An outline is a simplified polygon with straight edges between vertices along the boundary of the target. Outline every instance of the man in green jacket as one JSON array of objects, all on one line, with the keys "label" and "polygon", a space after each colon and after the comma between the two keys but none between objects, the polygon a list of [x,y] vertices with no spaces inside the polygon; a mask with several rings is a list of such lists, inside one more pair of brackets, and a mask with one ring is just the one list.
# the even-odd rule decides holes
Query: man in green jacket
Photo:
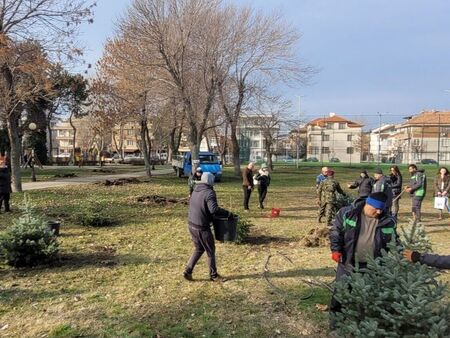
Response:
[{"label": "man in green jacket", "polygon": [[421,208],[422,202],[425,197],[426,193],[426,187],[427,183],[425,174],[423,170],[419,170],[415,164],[410,164],[408,168],[411,175],[410,183],[405,189],[406,192],[410,193],[412,200],[412,211],[413,219],[416,223],[421,221]]}]

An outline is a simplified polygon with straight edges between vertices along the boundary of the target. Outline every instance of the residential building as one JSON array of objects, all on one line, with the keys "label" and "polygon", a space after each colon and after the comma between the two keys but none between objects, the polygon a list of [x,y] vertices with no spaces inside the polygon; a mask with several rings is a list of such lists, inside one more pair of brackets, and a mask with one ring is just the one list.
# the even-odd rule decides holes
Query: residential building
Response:
[{"label": "residential building", "polygon": [[[258,122],[258,119],[264,118],[259,116],[244,116],[241,117],[237,132],[240,151],[240,158],[241,162],[255,161],[262,161],[267,160],[266,145],[266,137],[264,136],[265,132],[277,141],[280,129],[278,125],[269,130],[265,130],[261,123]],[[277,148],[277,142],[273,142],[272,147],[273,152],[276,152]]]},{"label": "residential building", "polygon": [[389,158],[393,157],[392,152],[393,138],[392,140],[391,135],[395,133],[397,129],[396,124],[385,124],[378,128],[371,130],[370,135],[370,147],[369,145],[370,158],[368,158],[372,161],[381,162],[387,162]]},{"label": "residential building", "polygon": [[390,135],[390,148],[391,156],[396,158],[396,162],[403,163],[416,163],[426,159],[431,159],[445,165],[450,164],[450,111],[439,111],[434,110],[430,111],[423,111],[419,114],[408,118],[406,122],[397,127],[395,132]]},{"label": "residential building", "polygon": [[351,121],[334,113],[330,113],[328,117],[318,118],[307,123],[307,158],[315,157],[320,161],[326,162],[336,158],[341,162],[352,163],[359,163],[361,159],[360,147],[357,146],[358,139],[362,139],[362,125],[356,122]]}]

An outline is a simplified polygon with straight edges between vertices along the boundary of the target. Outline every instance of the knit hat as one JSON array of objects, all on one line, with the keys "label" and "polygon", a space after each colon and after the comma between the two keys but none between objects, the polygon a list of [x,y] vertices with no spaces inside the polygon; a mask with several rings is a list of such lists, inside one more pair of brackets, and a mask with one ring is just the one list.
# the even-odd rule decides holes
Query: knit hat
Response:
[{"label": "knit hat", "polygon": [[196,172],[200,172],[203,173],[203,171],[201,167],[200,166],[196,168]]},{"label": "knit hat", "polygon": [[382,176],[383,173],[381,168],[375,168],[374,173],[377,174],[381,174]]},{"label": "knit hat", "polygon": [[215,181],[215,178],[213,174],[209,172],[206,172],[202,174],[201,178],[200,183],[209,184],[207,185],[213,186]]},{"label": "knit hat", "polygon": [[261,166],[261,169],[268,169],[268,165],[265,163],[264,162]]},{"label": "knit hat", "polygon": [[381,192],[377,192],[370,194],[365,203],[377,209],[383,210],[385,208],[387,199],[387,195],[385,193]]}]

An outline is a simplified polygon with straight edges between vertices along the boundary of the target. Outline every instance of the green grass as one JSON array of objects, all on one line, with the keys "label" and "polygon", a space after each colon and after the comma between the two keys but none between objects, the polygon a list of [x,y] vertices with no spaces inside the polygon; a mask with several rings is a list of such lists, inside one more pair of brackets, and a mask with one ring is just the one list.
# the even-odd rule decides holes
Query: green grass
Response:
[{"label": "green grass", "polygon": [[[335,263],[330,259],[329,248],[304,248],[299,241],[314,227],[317,210],[314,191],[315,177],[320,170],[320,165],[312,166],[308,163],[297,169],[293,166],[276,166],[268,196],[266,210],[258,211],[256,192],[251,199],[251,211],[246,216],[252,223],[250,243],[240,245],[216,243],[219,272],[231,279],[222,285],[209,282],[205,257],[201,259],[194,273],[195,282],[185,282],[181,274],[193,248],[187,230],[187,206],[177,204],[164,206],[139,204],[136,200],[137,196],[153,194],[181,198],[188,197],[187,180],[169,176],[154,176],[149,183],[109,187],[89,185],[31,192],[27,193],[43,213],[63,220],[60,241],[60,261],[50,266],[16,270],[0,264],[0,327],[9,324],[0,334],[15,337],[37,337],[45,335],[51,337],[152,337],[158,335],[162,337],[297,337],[301,336],[322,337],[327,336],[327,313],[316,310],[316,304],[328,304],[331,293],[321,288],[311,288],[300,280],[309,278],[327,282],[333,281]],[[430,187],[424,214],[427,232],[433,242],[435,251],[447,255],[450,236],[449,220],[438,221],[433,207]],[[215,186],[220,205],[237,213],[242,213],[241,200],[242,196],[241,179],[232,177],[230,168],[226,168],[223,182]],[[76,223],[76,215],[95,203],[102,205],[105,211],[118,221],[116,226],[105,228],[83,227]],[[346,183],[358,178],[358,167],[335,166],[337,178],[345,189]],[[0,220],[0,232],[4,231],[18,214],[17,205],[22,198],[22,194],[13,194],[13,214],[2,214]],[[273,255],[269,265],[270,279],[280,291],[273,290],[261,276],[268,255]],[[401,200],[401,223],[405,224],[409,215],[409,197]],[[267,217],[270,207],[282,208],[280,218],[272,219]],[[436,168],[426,169],[431,187]],[[449,275],[443,275],[443,281],[450,281]],[[285,259],[281,254],[290,258],[292,263]],[[406,168],[401,168],[406,178]]]}]

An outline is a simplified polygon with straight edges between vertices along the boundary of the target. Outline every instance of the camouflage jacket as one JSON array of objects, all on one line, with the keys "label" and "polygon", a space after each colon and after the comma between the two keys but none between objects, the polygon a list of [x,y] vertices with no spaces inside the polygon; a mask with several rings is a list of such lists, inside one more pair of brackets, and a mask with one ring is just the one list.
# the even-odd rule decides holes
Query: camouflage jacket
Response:
[{"label": "camouflage jacket", "polygon": [[330,177],[326,178],[328,179],[323,180],[320,184],[318,189],[319,203],[336,203],[337,197],[337,193],[339,193],[345,195],[345,194],[340,185],[334,178]]}]

